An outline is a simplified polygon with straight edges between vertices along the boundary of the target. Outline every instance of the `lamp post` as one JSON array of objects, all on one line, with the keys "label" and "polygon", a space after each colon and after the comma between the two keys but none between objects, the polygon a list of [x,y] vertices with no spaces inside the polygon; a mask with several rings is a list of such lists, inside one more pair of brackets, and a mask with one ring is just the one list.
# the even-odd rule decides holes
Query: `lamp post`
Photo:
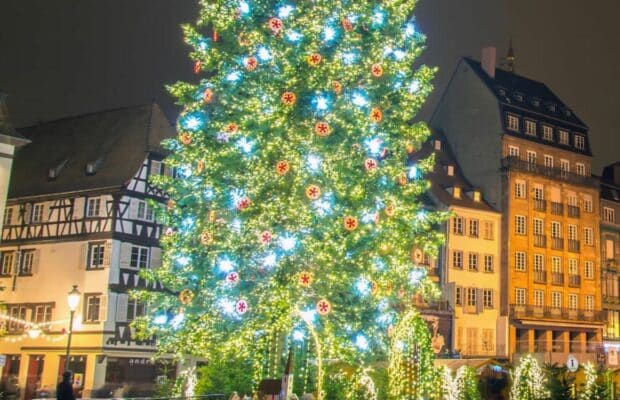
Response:
[{"label": "lamp post", "polygon": [[70,349],[72,336],[73,326],[73,322],[74,314],[78,306],[80,301],[81,295],[80,291],[77,289],[77,285],[73,285],[72,290],[67,294],[67,298],[68,304],[70,311],[70,316],[68,336],[67,342],[65,364],[65,370],[69,370],[70,360]]}]

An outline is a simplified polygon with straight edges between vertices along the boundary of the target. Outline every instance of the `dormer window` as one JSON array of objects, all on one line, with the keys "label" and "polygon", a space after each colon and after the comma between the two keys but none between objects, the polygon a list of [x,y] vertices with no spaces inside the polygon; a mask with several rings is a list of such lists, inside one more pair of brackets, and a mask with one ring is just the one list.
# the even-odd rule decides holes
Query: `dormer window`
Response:
[{"label": "dormer window", "polygon": [[567,145],[569,144],[569,132],[565,130],[560,129],[558,132],[558,141],[560,144]]},{"label": "dormer window", "polygon": [[513,131],[518,132],[519,130],[519,118],[516,116],[508,113],[507,118],[507,129]]},{"label": "dormer window", "polygon": [[454,176],[454,166],[452,165],[447,165],[446,167],[446,171],[448,176]]},{"label": "dormer window", "polygon": [[523,100],[524,99],[522,94],[517,92],[512,96],[517,100],[517,101],[522,102]]},{"label": "dormer window", "polygon": [[481,200],[481,195],[480,191],[476,190],[473,193],[473,200],[476,202],[480,202]]},{"label": "dormer window", "polygon": [[152,160],[149,162],[151,163],[150,168],[150,175],[153,176],[162,174],[162,161]]},{"label": "dormer window", "polygon": [[555,112],[556,110],[556,105],[552,103],[549,103],[547,106],[548,110],[552,112]]},{"label": "dormer window", "polygon": [[532,136],[536,136],[536,122],[531,120],[527,120],[526,118],[525,123],[525,134]]},{"label": "dormer window", "polygon": [[457,186],[455,186],[454,188],[453,186],[453,191],[452,193],[454,198],[456,199],[460,199],[461,197],[461,188]]},{"label": "dormer window", "polygon": [[543,139],[549,141],[553,141],[553,129],[551,126],[547,125],[543,125]]},{"label": "dormer window", "polygon": [[506,96],[506,90],[503,88],[499,88],[498,91],[499,95],[502,96]]},{"label": "dormer window", "polygon": [[540,100],[536,98],[532,98],[531,100],[531,104],[536,107],[539,107],[540,105]]},{"label": "dormer window", "polygon": [[441,140],[436,139],[435,141],[434,139],[434,149],[438,151],[442,150],[441,149],[441,144],[442,146]]},{"label": "dormer window", "polygon": [[585,137],[581,135],[577,135],[577,133],[574,137],[575,141],[575,146],[577,149],[584,150],[585,148]]},{"label": "dormer window", "polygon": [[572,114],[570,110],[569,109],[565,109],[564,111],[564,115],[568,117],[570,117]]}]

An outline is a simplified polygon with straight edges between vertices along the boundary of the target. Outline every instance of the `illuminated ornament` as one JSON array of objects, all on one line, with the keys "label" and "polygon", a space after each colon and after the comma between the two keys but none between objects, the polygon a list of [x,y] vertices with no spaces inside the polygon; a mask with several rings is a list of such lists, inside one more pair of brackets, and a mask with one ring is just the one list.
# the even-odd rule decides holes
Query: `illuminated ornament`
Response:
[{"label": "illuminated ornament", "polygon": [[421,264],[423,261],[423,255],[424,257],[422,250],[419,248],[414,247],[412,253],[412,260],[417,264]]},{"label": "illuminated ornament", "polygon": [[416,150],[414,145],[413,144],[409,144],[406,146],[406,150],[408,154],[411,154],[415,152]]},{"label": "illuminated ornament", "polygon": [[381,122],[383,118],[383,114],[380,108],[374,108],[371,110],[370,117],[371,121],[375,122],[376,123]]},{"label": "illuminated ornament", "polygon": [[267,244],[271,242],[273,238],[271,232],[267,231],[263,231],[259,236],[262,244]]},{"label": "illuminated ornament", "polygon": [[336,31],[333,27],[329,26],[325,27],[325,28],[322,33],[322,37],[323,41],[328,43],[332,41],[336,38]]},{"label": "illuminated ornament", "polygon": [[379,251],[381,255],[386,255],[390,253],[392,249],[390,245],[385,243],[383,244],[381,244],[379,248]]},{"label": "illuminated ornament", "polygon": [[285,5],[280,6],[278,10],[278,14],[277,15],[281,18],[288,18],[292,12],[293,12],[294,8],[293,6],[289,4],[285,4]]},{"label": "illuminated ornament", "polygon": [[210,88],[206,88],[203,94],[203,101],[207,104],[211,103],[213,99],[214,95],[213,90]]},{"label": "illuminated ornament", "polygon": [[322,57],[321,55],[317,53],[313,53],[307,57],[307,61],[309,65],[314,67],[318,66],[321,62],[322,61]]},{"label": "illuminated ornament", "polygon": [[202,65],[200,61],[196,61],[194,64],[193,68],[193,72],[196,74],[199,74],[202,70]]},{"label": "illuminated ornament", "polygon": [[377,167],[377,162],[375,159],[369,158],[365,160],[364,165],[367,171],[374,171]]},{"label": "illuminated ornament", "polygon": [[202,244],[206,246],[209,245],[213,243],[213,235],[208,231],[204,231],[201,235],[200,240]]},{"label": "illuminated ornament", "polygon": [[279,161],[276,165],[276,171],[278,175],[283,176],[287,174],[290,169],[290,165],[289,165],[288,161],[282,160],[283,161]]},{"label": "illuminated ornament", "polygon": [[312,184],[307,187],[305,193],[308,198],[312,200],[315,200],[319,198],[321,194],[321,189],[316,185]]},{"label": "illuminated ornament", "polygon": [[363,107],[367,105],[368,103],[368,99],[367,95],[364,91],[358,90],[357,90],[352,94],[351,99],[353,104],[359,107]]},{"label": "illuminated ornament", "polygon": [[243,300],[239,300],[236,304],[235,309],[238,314],[241,315],[245,314],[248,310],[248,305],[247,301]]},{"label": "illuminated ornament", "polygon": [[243,0],[239,2],[238,11],[240,15],[244,16],[250,13],[250,8],[249,4],[245,1],[244,2]]},{"label": "illuminated ornament", "polygon": [[303,287],[309,287],[312,283],[313,277],[312,279],[312,274],[308,272],[303,272],[299,274],[298,282],[299,280],[299,285]]},{"label": "illuminated ornament", "polygon": [[318,302],[316,306],[316,310],[318,314],[323,316],[328,315],[331,311],[331,304],[325,299],[323,299]]},{"label": "illuminated ornament", "polygon": [[203,171],[205,166],[205,162],[203,160],[199,160],[197,163],[196,169],[196,173],[199,174]]},{"label": "illuminated ornament", "polygon": [[315,124],[315,133],[319,136],[324,137],[328,136],[331,132],[331,128],[329,124],[324,121],[322,121]]},{"label": "illuminated ornament", "polygon": [[188,145],[192,143],[192,136],[187,133],[183,133],[179,136],[179,139],[183,145]]},{"label": "illuminated ornament", "polygon": [[168,200],[167,205],[167,209],[168,211],[172,211],[173,210],[175,206],[175,202],[172,200]]},{"label": "illuminated ornament", "polygon": [[369,343],[366,337],[362,335],[357,335],[355,339],[355,344],[358,348],[359,349],[363,351],[368,350],[369,346]]},{"label": "illuminated ornament", "polygon": [[354,231],[358,226],[358,220],[356,217],[352,216],[345,216],[343,221],[344,227],[347,231]]},{"label": "illuminated ornament", "polygon": [[407,175],[404,173],[403,173],[399,175],[398,179],[398,183],[402,186],[406,185],[408,182]]},{"label": "illuminated ornament", "polygon": [[238,126],[236,123],[230,123],[225,127],[226,132],[231,133],[235,133],[237,132],[239,127]]},{"label": "illuminated ornament", "polygon": [[167,236],[171,236],[175,233],[173,228],[169,227],[167,229],[166,227],[165,234]]},{"label": "illuminated ornament", "polygon": [[373,296],[377,294],[378,292],[379,285],[375,282],[371,282],[370,287],[370,291]]},{"label": "illuminated ornament", "polygon": [[183,289],[179,294],[179,299],[182,304],[187,305],[191,303],[193,299],[194,295],[192,291],[188,289]]},{"label": "illuminated ornament", "polygon": [[347,18],[344,18],[341,22],[342,26],[345,31],[350,32],[352,29],[353,31],[353,25],[351,21]]},{"label": "illuminated ornament", "polygon": [[210,210],[212,211],[209,211],[209,222],[214,223],[212,222],[216,222],[215,221],[217,214],[214,210]]},{"label": "illuminated ornament", "polygon": [[240,199],[239,199],[236,205],[236,208],[241,211],[247,209],[251,204],[251,202],[249,198],[248,197],[244,197]]},{"label": "illuminated ornament", "polygon": [[219,41],[219,33],[215,30],[213,30],[212,39],[215,42]]},{"label": "illuminated ornament", "polygon": [[336,95],[338,95],[342,93],[342,84],[338,81],[334,80],[332,83],[332,87]]},{"label": "illuminated ornament", "polygon": [[377,63],[372,65],[371,70],[372,75],[377,78],[383,76],[384,72],[384,70],[381,64],[380,64]]},{"label": "illuminated ornament", "polygon": [[274,18],[269,19],[268,24],[269,29],[276,35],[280,33],[283,27],[283,21],[278,18],[272,17]]},{"label": "illuminated ornament", "polygon": [[287,252],[292,250],[296,247],[297,243],[297,239],[293,236],[289,235],[285,235],[280,238],[279,242],[282,249],[282,250],[287,251]]},{"label": "illuminated ornament", "polygon": [[390,205],[389,203],[385,209],[385,214],[389,217],[390,217],[394,216],[395,212],[395,208],[394,204],[390,203]]},{"label": "illuminated ornament", "polygon": [[394,326],[390,325],[387,329],[387,333],[388,337],[391,337],[393,335],[394,331]]},{"label": "illuminated ornament", "polygon": [[236,285],[239,281],[239,274],[236,272],[231,272],[227,275],[226,280],[227,282],[232,285]]},{"label": "illuminated ornament", "polygon": [[295,31],[288,31],[286,35],[287,39],[292,42],[298,42],[302,37],[302,36],[299,32]]},{"label": "illuminated ornament", "polygon": [[256,58],[252,56],[253,57],[248,57],[245,61],[245,66],[248,71],[253,71],[257,68],[258,64],[258,62]]},{"label": "illuminated ornament", "polygon": [[284,92],[281,97],[281,99],[282,103],[288,106],[293,105],[296,103],[296,97],[295,93],[291,92]]}]

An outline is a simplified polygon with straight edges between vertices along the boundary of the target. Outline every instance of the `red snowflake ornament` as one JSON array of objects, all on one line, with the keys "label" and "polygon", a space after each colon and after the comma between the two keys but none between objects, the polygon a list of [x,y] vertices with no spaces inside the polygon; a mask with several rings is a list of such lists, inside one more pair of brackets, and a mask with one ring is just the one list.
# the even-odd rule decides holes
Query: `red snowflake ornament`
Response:
[{"label": "red snowflake ornament", "polygon": [[278,175],[282,176],[287,174],[290,169],[290,164],[285,160],[281,160],[283,161],[279,161],[276,165],[276,171]]},{"label": "red snowflake ornament", "polygon": [[207,104],[211,103],[213,99],[214,95],[214,93],[212,89],[210,88],[206,88],[203,94],[203,101]]},{"label": "red snowflake ornament", "polygon": [[186,133],[182,133],[179,137],[179,139],[183,145],[188,145],[192,143],[192,138],[190,134]]},{"label": "red snowflake ornament", "polygon": [[286,91],[288,92],[284,92],[281,97],[281,100],[284,105],[290,106],[295,104],[296,102],[296,97],[295,93]]},{"label": "red snowflake ornament", "polygon": [[227,275],[226,280],[229,284],[236,285],[239,281],[239,274],[236,272],[231,272]]},{"label": "red snowflake ornament", "polygon": [[381,122],[383,118],[383,114],[380,108],[374,108],[371,110],[370,117],[371,121],[375,122],[376,123]]},{"label": "red snowflake ornament", "polygon": [[268,244],[272,241],[273,237],[270,231],[264,230],[259,236],[260,240],[262,244]]},{"label": "red snowflake ornament", "polygon": [[376,160],[372,158],[369,158],[365,160],[364,165],[366,170],[370,172],[370,171],[374,171],[377,167],[377,162]]},{"label": "red snowflake ornament", "polygon": [[305,192],[307,197],[311,200],[315,200],[319,198],[321,194],[321,189],[316,185],[312,184],[307,187]]},{"label": "red snowflake ornament", "polygon": [[312,274],[308,272],[302,272],[299,276],[298,281],[299,279],[299,285],[303,287],[309,287],[311,284],[313,279],[312,278]]},{"label": "red snowflake ornament", "polygon": [[235,123],[229,123],[228,125],[227,123],[226,129],[225,127],[226,132],[231,133],[235,133],[237,132],[239,128],[237,124]]},{"label": "red snowflake ornament", "polygon": [[237,201],[236,208],[239,210],[244,210],[248,208],[251,204],[251,202],[249,198],[248,197],[244,197],[241,199]]},{"label": "red snowflake ornament", "polygon": [[372,65],[371,70],[373,77],[378,78],[384,75],[384,70],[381,64],[377,63]]},{"label": "red snowflake ornament", "polygon": [[236,303],[236,307],[235,308],[237,313],[241,315],[245,314],[248,310],[248,305],[247,301],[244,300],[240,300]]},{"label": "red snowflake ornament", "polygon": [[322,61],[322,57],[321,55],[317,53],[313,53],[307,57],[307,61],[309,65],[314,67],[318,66],[321,62]]},{"label": "red snowflake ornament", "polygon": [[322,299],[317,303],[316,308],[318,314],[323,316],[328,315],[331,311],[331,305],[326,299]]},{"label": "red snowflake ornament", "polygon": [[326,122],[322,121],[315,124],[315,133],[319,136],[324,137],[328,136],[331,132],[331,128],[329,124]]},{"label": "red snowflake ornament", "polygon": [[332,82],[332,86],[334,91],[336,95],[340,95],[342,92],[342,85],[339,81],[335,80]]},{"label": "red snowflake ornament", "polygon": [[280,33],[283,28],[283,21],[278,18],[272,17],[268,22],[268,26],[271,31],[276,35]]},{"label": "red snowflake ornament", "polygon": [[253,71],[257,68],[258,64],[258,60],[255,57],[251,56],[252,57],[248,57],[245,61],[245,66],[248,71]]},{"label": "red snowflake ornament", "polygon": [[353,25],[351,21],[347,18],[344,18],[341,23],[344,30],[348,32],[350,32],[352,29],[353,31]]},{"label": "red snowflake ornament", "polygon": [[193,72],[196,74],[199,74],[202,70],[202,65],[200,61],[196,61],[194,64],[193,68]]},{"label": "red snowflake ornament", "polygon": [[356,217],[352,216],[345,216],[343,221],[344,227],[347,231],[354,231],[358,226],[358,221]]}]

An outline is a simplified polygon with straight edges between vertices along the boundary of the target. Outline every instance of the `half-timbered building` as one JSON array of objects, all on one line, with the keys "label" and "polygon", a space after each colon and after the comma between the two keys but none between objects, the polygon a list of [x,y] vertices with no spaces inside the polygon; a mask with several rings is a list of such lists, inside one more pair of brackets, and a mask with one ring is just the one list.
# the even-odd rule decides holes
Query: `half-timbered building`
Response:
[{"label": "half-timbered building", "polygon": [[70,313],[66,295],[75,284],[81,293],[80,304],[75,314],[69,363],[86,397],[106,396],[123,386],[125,396],[148,390],[163,371],[150,360],[155,350],[151,341],[136,341],[131,325],[132,320],[145,312],[144,306],[127,296],[130,291],[148,284],[138,275],[141,269],[158,267],[162,261],[158,242],[162,227],[156,221],[150,200],[164,201],[166,195],[149,183],[150,175],[171,173],[163,162],[164,151],[160,144],[162,140],[174,136],[174,130],[158,106],[151,104],[100,112],[57,120],[21,130],[22,134],[33,142],[16,153],[3,223],[0,258],[0,299],[5,305],[3,324],[6,335],[0,339],[0,352],[8,355],[2,379],[21,387],[21,398],[31,399],[41,391],[53,390],[66,364],[65,356]]}]

